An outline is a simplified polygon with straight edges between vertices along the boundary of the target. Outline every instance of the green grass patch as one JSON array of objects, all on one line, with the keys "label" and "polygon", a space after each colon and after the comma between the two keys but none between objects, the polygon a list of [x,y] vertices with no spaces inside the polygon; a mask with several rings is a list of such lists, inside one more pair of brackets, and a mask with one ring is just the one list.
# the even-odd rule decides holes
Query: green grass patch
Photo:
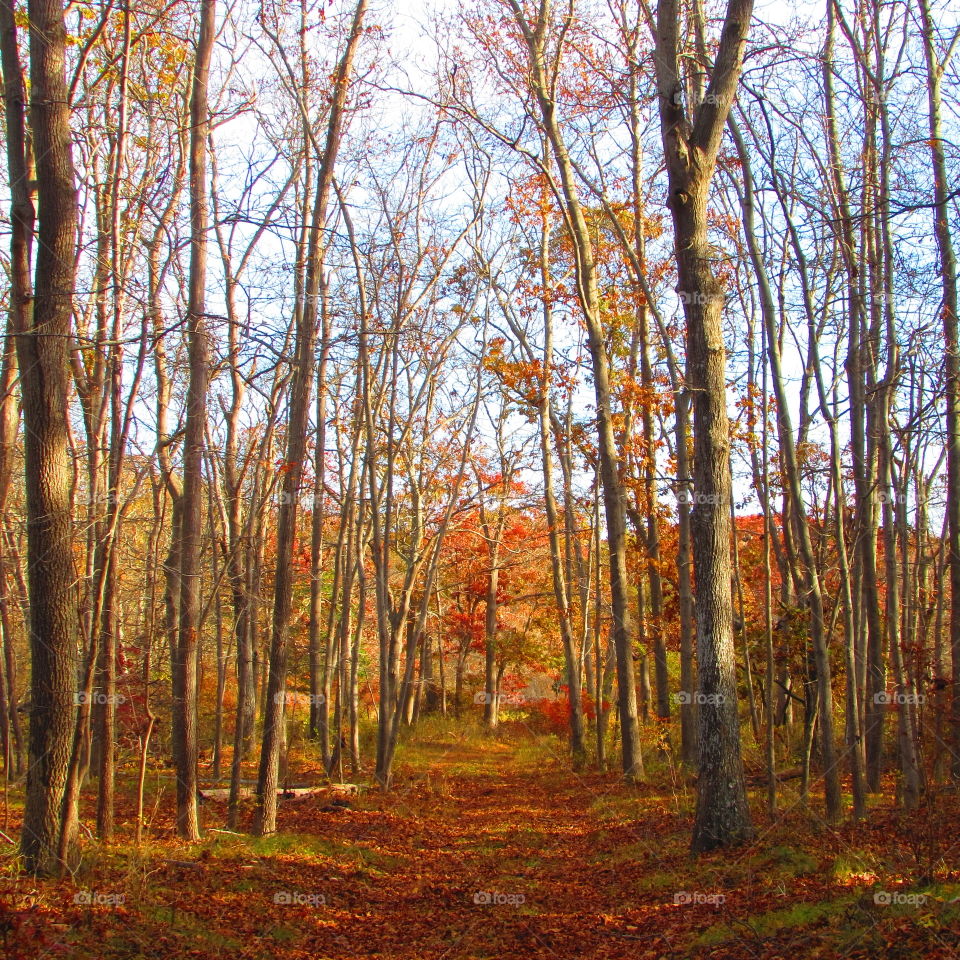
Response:
[{"label": "green grass patch", "polygon": [[625,792],[598,797],[591,802],[588,807],[588,815],[604,823],[624,823],[636,820],[638,799]]},{"label": "green grass patch", "polygon": [[835,881],[842,883],[849,883],[851,879],[861,875],[875,873],[878,868],[874,857],[863,851],[851,849],[837,855],[831,865],[830,872]]},{"label": "green grass patch", "polygon": [[283,944],[290,944],[296,941],[299,936],[299,932],[294,928],[283,926],[276,926],[267,931],[267,936],[275,942]]},{"label": "green grass patch", "polygon": [[405,859],[369,847],[351,844],[310,834],[284,832],[262,837],[252,837],[217,834],[205,844],[211,855],[221,860],[241,860],[257,857],[269,859],[291,859],[300,862],[331,860],[341,863],[350,863],[371,869],[384,871],[397,868],[405,863]]}]

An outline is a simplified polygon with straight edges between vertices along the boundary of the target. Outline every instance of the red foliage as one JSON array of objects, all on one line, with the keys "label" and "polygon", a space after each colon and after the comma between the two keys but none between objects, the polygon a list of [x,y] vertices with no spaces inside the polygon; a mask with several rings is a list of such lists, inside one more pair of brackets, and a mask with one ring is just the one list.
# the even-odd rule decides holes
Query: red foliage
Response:
[{"label": "red foliage", "polygon": [[[556,699],[545,698],[529,701],[530,724],[535,730],[558,735],[565,735],[570,730],[571,710],[567,686],[563,685]],[[595,701],[583,690],[581,696],[581,705],[585,720],[594,721],[596,714]],[[605,711],[609,705],[605,700],[602,707]]]}]

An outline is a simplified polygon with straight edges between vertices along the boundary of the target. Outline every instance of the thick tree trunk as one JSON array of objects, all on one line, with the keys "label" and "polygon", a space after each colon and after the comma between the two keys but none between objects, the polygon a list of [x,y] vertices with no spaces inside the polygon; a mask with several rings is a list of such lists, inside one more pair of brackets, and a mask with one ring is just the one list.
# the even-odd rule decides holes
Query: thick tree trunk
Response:
[{"label": "thick tree trunk", "polygon": [[730,551],[732,485],[729,460],[729,427],[726,405],[726,370],[722,323],[723,288],[715,276],[707,233],[707,196],[727,117],[736,92],[753,5],[752,0],[729,0],[707,93],[688,118],[683,106],[678,40],[680,14],[676,0],[660,0],[656,26],[656,64],[662,136],[669,181],[669,206],[672,214],[680,296],[683,302],[687,332],[687,387],[692,395],[694,448],[691,530],[696,588],[699,733],[699,768],[697,809],[692,848],[696,852],[744,840],[752,834],[741,756],[733,638]]},{"label": "thick tree trunk", "polygon": [[[77,207],[65,67],[66,35],[62,0],[29,0],[31,123],[38,187],[38,237],[33,309],[30,319],[30,290],[21,274],[14,277],[13,295],[27,324],[17,336],[24,423],[24,470],[27,505],[31,672],[31,708],[27,778],[21,848],[27,870],[46,873],[55,867],[59,826],[73,730],[76,678],[74,666],[78,627],[74,575],[68,439],[69,340],[71,332],[77,234]],[[10,179],[16,190],[25,191],[25,165],[17,164]],[[15,198],[14,223],[23,228],[28,212]],[[9,15],[4,46],[14,41],[11,3],[3,1]],[[20,72],[8,72],[5,48],[5,81],[15,85]],[[15,145],[8,144],[11,158]]]}]

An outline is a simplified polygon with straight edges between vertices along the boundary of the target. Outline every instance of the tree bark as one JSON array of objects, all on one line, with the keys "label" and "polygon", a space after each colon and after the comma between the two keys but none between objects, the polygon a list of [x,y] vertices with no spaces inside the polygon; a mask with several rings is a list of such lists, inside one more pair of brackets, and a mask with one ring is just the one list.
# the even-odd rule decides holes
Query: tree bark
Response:
[{"label": "tree bark", "polygon": [[276,794],[283,723],[289,624],[292,600],[292,556],[296,531],[297,506],[301,488],[313,377],[314,351],[317,333],[318,307],[324,250],[323,233],[338,150],[342,136],[346,103],[354,56],[362,33],[367,0],[358,0],[344,52],[335,72],[332,99],[323,154],[321,158],[309,242],[305,296],[300,324],[296,338],[296,358],[293,378],[277,533],[276,564],[271,642],[264,725],[258,780],[258,797],[254,828],[256,834],[265,835],[276,831]]},{"label": "tree bark", "polygon": [[958,302],[957,263],[950,226],[949,188],[942,121],[942,81],[945,65],[938,62],[934,41],[934,27],[928,0],[919,0],[926,62],[931,161],[934,174],[934,225],[943,293],[942,320],[945,344],[947,449],[947,495],[948,563],[951,596],[949,626],[952,668],[951,722],[954,742],[952,771],[954,779],[960,779],[960,335],[958,331]]},{"label": "tree bark", "polygon": [[729,0],[707,93],[688,117],[683,105],[678,42],[680,19],[677,0],[661,0],[657,9],[655,55],[662,138],[668,174],[679,288],[687,324],[687,387],[693,398],[694,457],[691,528],[696,591],[699,731],[699,769],[697,811],[691,849],[696,852],[743,841],[752,835],[741,754],[733,636],[730,553],[732,484],[729,461],[730,440],[726,405],[725,352],[721,322],[723,289],[714,272],[707,234],[707,197],[726,121],[736,93],[753,5],[752,0]]},{"label": "tree bark", "polygon": [[177,830],[182,839],[199,839],[197,788],[198,731],[197,726],[197,672],[201,601],[201,558],[203,525],[203,464],[211,358],[206,316],[206,285],[208,212],[207,191],[207,145],[210,123],[207,86],[214,39],[216,0],[201,2],[199,33],[196,48],[190,113],[191,127],[189,162],[190,198],[190,265],[187,316],[189,370],[183,460],[183,488],[180,519],[179,618],[173,675],[173,719],[174,759],[177,771]]},{"label": "tree bark", "polygon": [[[41,874],[55,868],[59,826],[73,730],[77,623],[68,447],[69,346],[71,329],[78,219],[65,66],[67,38],[62,0],[29,0],[30,39],[31,127],[36,158],[38,239],[32,319],[30,315],[30,290],[19,271],[14,280],[13,299],[22,306],[23,326],[17,342],[22,390],[28,542],[27,560],[30,608],[31,696],[28,766],[21,850],[27,870]],[[13,158],[17,168],[11,171],[15,195],[14,223],[26,228],[29,214],[24,199],[26,169]],[[8,73],[6,47],[15,40],[12,3],[3,2],[9,14],[5,42],[5,80],[15,85],[17,73]]]},{"label": "tree bark", "polygon": [[[6,503],[11,485],[20,414],[15,387],[17,380],[17,333],[27,329],[32,322],[32,290],[30,277],[35,211],[30,185],[33,174],[26,129],[25,83],[19,52],[12,0],[1,0],[0,5],[0,60],[3,72],[7,161],[11,195],[10,300],[6,339],[3,346],[0,370],[0,517],[6,516]],[[0,544],[0,625],[2,629],[5,690],[4,761],[9,764],[11,753],[11,737],[15,745],[16,767],[18,774],[22,767],[22,739],[16,694],[16,665],[7,594],[7,552],[5,544]]]}]

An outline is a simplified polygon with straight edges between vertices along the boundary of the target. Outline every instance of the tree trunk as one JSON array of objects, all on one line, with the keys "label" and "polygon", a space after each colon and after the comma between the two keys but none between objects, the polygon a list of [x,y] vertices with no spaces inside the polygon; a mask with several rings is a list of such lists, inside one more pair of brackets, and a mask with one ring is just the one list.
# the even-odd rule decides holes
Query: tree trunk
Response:
[{"label": "tree trunk", "polygon": [[302,314],[296,337],[296,358],[293,375],[281,500],[278,519],[273,614],[263,738],[260,761],[254,831],[261,836],[276,831],[276,793],[283,724],[289,623],[292,600],[292,558],[296,529],[297,508],[302,479],[309,414],[324,246],[323,235],[336,160],[342,135],[345,108],[354,55],[361,36],[367,0],[358,0],[345,50],[336,70],[325,144],[321,159],[310,231],[304,303],[300,307]]},{"label": "tree trunk", "polygon": [[831,671],[820,579],[816,564],[807,515],[803,502],[797,454],[782,368],[773,297],[767,277],[754,227],[754,186],[748,151],[736,123],[730,117],[729,126],[740,157],[744,180],[742,202],[744,229],[751,260],[760,290],[761,311],[765,329],[765,340],[776,404],[778,437],[785,483],[789,487],[792,525],[799,546],[803,580],[810,617],[810,630],[815,662],[822,742],[822,756],[827,818],[837,820],[841,812],[839,770],[835,751]]},{"label": "tree trunk", "polygon": [[551,149],[560,174],[561,191],[574,249],[577,295],[586,323],[596,399],[599,465],[607,530],[614,639],[617,656],[618,701],[622,740],[622,767],[625,778],[631,781],[642,776],[643,772],[639,733],[632,633],[630,620],[626,544],[625,494],[620,474],[615,434],[609,361],[601,319],[592,239],[578,194],[577,180],[556,113],[553,78],[548,71],[547,35],[550,19],[550,0],[541,0],[533,30],[517,0],[509,0],[515,20],[523,35],[528,50],[531,86]]},{"label": "tree trunk", "polygon": [[947,489],[948,563],[951,595],[949,629],[952,664],[951,720],[954,746],[952,771],[955,779],[960,779],[960,336],[958,330],[957,264],[950,226],[949,189],[941,115],[941,90],[945,64],[938,63],[934,40],[934,28],[928,0],[918,0],[922,21],[927,80],[930,152],[934,175],[934,226],[943,294],[942,319],[945,343],[947,450]]},{"label": "tree trunk", "polygon": [[[30,314],[30,288],[21,271],[22,261],[15,264],[12,299],[21,306],[24,325],[17,339],[24,423],[24,471],[27,505],[29,607],[30,611],[31,695],[28,766],[21,848],[27,870],[39,873],[55,868],[61,811],[73,732],[77,623],[68,448],[69,345],[74,289],[77,234],[77,207],[65,65],[67,38],[62,0],[29,0],[30,46],[31,128],[36,159],[38,240],[32,318]],[[10,179],[15,192],[13,219],[15,230],[29,227],[21,121],[16,135],[8,129],[8,158],[14,161]],[[15,89],[20,73],[8,59],[7,44],[15,44],[12,3],[3,0],[7,19],[4,43],[4,79]]]},{"label": "tree trunk", "polygon": [[173,674],[173,721],[174,759],[177,772],[177,830],[182,839],[199,839],[197,785],[198,734],[197,725],[197,674],[201,600],[201,558],[203,523],[203,464],[211,358],[206,316],[206,267],[208,215],[207,190],[207,145],[210,123],[207,86],[214,39],[216,0],[205,0],[200,7],[200,25],[196,48],[190,114],[191,129],[189,162],[191,235],[187,319],[189,376],[183,458],[183,488],[181,508],[179,585],[180,589],[179,618]]},{"label": "tree trunk", "polygon": [[[13,0],[1,0],[0,5],[0,52],[4,79],[5,121],[8,173],[11,194],[10,299],[6,338],[2,350],[2,366],[0,370],[0,517],[5,516],[7,499],[10,489],[20,413],[15,388],[17,377],[17,333],[29,328],[32,322],[31,250],[35,221],[35,213],[30,186],[34,173],[26,133],[26,110],[24,77],[20,61]],[[5,765],[9,763],[11,750],[10,736],[15,743],[16,768],[18,775],[22,768],[22,741],[16,691],[16,664],[7,595],[7,550],[5,542],[0,544],[0,625],[2,629],[4,670],[6,693],[4,732]],[[9,776],[9,765],[4,769]]]},{"label": "tree trunk", "polygon": [[727,117],[736,92],[753,5],[752,0],[729,0],[707,93],[688,118],[683,106],[678,44],[679,12],[676,0],[660,0],[657,13],[655,54],[662,137],[669,181],[669,207],[672,214],[679,289],[687,324],[687,387],[693,396],[694,457],[691,529],[696,586],[699,734],[699,769],[697,811],[692,843],[694,853],[745,840],[752,834],[741,756],[733,638],[730,551],[732,485],[729,460],[729,426],[726,407],[725,352],[721,319],[724,292],[715,275],[707,235],[707,196]]}]

